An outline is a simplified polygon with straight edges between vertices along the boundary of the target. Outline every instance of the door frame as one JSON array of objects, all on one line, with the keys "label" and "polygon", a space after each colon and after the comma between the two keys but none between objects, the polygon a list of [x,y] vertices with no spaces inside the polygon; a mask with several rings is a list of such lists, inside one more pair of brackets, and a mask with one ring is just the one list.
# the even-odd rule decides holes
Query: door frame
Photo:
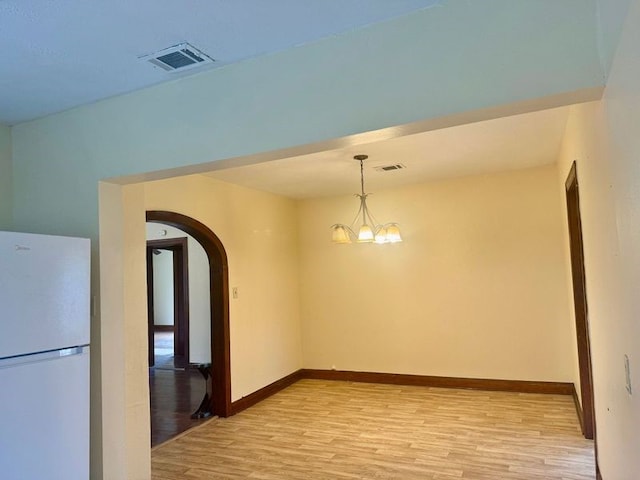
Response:
[{"label": "door frame", "polygon": [[[581,405],[577,405],[579,409],[579,415],[583,436],[588,439],[595,439],[596,427],[590,342],[584,259],[582,228],[581,223],[578,179],[576,162],[574,160],[565,183],[571,264],[578,357],[580,380],[580,393]],[[597,447],[596,449],[596,464],[597,462]]]},{"label": "door frame", "polygon": [[209,261],[210,281],[211,341],[212,414],[224,417],[232,415],[231,402],[230,345],[229,320],[229,292],[227,255],[223,245],[219,238],[205,225],[197,220],[182,214],[166,211],[154,210],[146,212],[146,221],[168,225],[179,229],[188,234],[201,244],[207,255]]},{"label": "door frame", "polygon": [[147,240],[147,292],[148,314],[149,358],[149,367],[154,365],[153,347],[154,343],[154,321],[155,313],[154,308],[153,251],[157,249],[171,251],[173,255],[173,267],[174,341],[174,367],[188,369],[189,365],[189,281],[188,254],[188,241],[186,237],[175,238],[152,240]]}]

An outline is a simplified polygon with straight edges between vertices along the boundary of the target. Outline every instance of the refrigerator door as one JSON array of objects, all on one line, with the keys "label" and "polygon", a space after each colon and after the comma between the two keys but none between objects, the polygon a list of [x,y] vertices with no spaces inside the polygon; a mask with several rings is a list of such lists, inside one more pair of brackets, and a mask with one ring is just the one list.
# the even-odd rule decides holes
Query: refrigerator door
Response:
[{"label": "refrigerator door", "polygon": [[0,232],[0,358],[35,352],[89,344],[89,326],[90,244],[88,239],[5,232]]},{"label": "refrigerator door", "polygon": [[9,480],[46,479],[51,480],[85,480],[89,478],[89,347],[50,353],[53,358],[24,356],[0,361],[0,477]]}]

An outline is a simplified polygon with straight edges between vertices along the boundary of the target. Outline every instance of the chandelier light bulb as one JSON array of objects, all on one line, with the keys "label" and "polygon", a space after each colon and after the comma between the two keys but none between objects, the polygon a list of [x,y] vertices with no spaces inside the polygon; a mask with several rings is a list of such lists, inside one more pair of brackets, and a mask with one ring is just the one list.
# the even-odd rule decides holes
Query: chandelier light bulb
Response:
[{"label": "chandelier light bulb", "polygon": [[375,243],[380,244],[386,243],[388,242],[387,235],[387,231],[385,227],[383,225],[383,227],[379,229],[375,235]]},{"label": "chandelier light bulb", "polygon": [[392,243],[397,243],[402,241],[402,240],[399,228],[397,224],[391,224],[387,227],[386,232],[386,236],[387,242]]},{"label": "chandelier light bulb", "polygon": [[351,239],[348,232],[343,225],[333,225],[332,240],[335,243],[343,244],[346,243],[351,243]]},{"label": "chandelier light bulb", "polygon": [[369,225],[365,224],[360,227],[358,234],[358,242],[361,243],[369,243],[374,241],[374,234],[372,229]]}]

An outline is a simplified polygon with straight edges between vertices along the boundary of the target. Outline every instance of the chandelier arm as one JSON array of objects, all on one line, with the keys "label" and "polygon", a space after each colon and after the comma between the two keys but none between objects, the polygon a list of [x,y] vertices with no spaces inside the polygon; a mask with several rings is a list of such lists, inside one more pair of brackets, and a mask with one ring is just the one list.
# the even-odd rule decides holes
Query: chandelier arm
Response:
[{"label": "chandelier arm", "polygon": [[371,213],[366,202],[366,197],[368,194],[365,196],[365,200],[363,203],[363,211],[364,209],[363,217],[366,215],[372,229],[376,234],[382,227],[382,225],[378,223],[374,216]]},{"label": "chandelier arm", "polygon": [[353,220],[350,225],[352,230],[354,231],[361,214],[363,213],[363,203],[362,198],[360,195],[356,194],[354,195],[360,198],[360,205],[358,210]]},{"label": "chandelier arm", "polygon": [[360,209],[362,213],[362,221],[363,225],[368,225],[367,218],[369,216],[368,212],[368,208],[366,202],[366,194],[364,194],[360,197],[361,203]]},{"label": "chandelier arm", "polygon": [[349,233],[353,238],[354,240],[357,236],[356,233],[354,231],[351,227],[344,225],[346,226],[344,226]]}]

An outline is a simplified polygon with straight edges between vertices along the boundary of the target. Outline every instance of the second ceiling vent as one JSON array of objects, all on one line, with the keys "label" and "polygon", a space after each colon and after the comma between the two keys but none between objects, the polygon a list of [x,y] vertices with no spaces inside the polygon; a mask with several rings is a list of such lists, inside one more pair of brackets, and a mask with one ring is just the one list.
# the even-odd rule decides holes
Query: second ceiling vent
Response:
[{"label": "second ceiling vent", "polygon": [[183,43],[167,48],[155,53],[141,57],[141,59],[149,62],[156,66],[168,71],[180,71],[213,63],[213,59],[188,43]]},{"label": "second ceiling vent", "polygon": [[398,170],[407,168],[406,167],[406,166],[402,164],[391,164],[393,165],[388,165],[378,166],[374,167],[375,170],[384,172]]}]

